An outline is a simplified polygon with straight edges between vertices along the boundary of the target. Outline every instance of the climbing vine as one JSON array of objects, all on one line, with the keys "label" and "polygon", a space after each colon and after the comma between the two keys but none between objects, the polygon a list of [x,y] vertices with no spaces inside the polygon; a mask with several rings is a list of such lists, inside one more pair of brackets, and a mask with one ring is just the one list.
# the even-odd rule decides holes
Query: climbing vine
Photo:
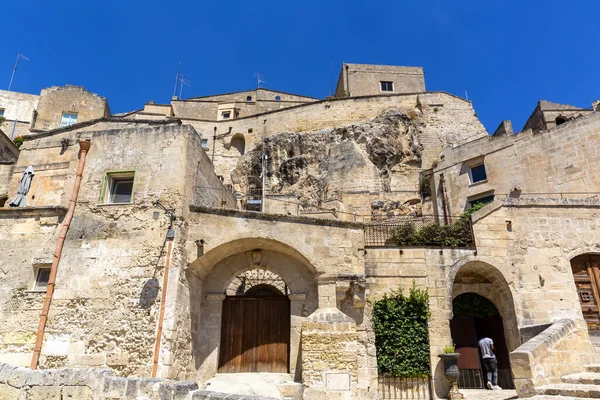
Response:
[{"label": "climbing vine", "polygon": [[373,312],[374,328],[376,339],[378,373],[399,377],[423,377],[429,375],[430,371],[429,339],[428,335],[429,297],[427,290],[422,290],[413,286],[407,297],[400,289],[390,295],[386,295],[379,301],[375,302]]}]

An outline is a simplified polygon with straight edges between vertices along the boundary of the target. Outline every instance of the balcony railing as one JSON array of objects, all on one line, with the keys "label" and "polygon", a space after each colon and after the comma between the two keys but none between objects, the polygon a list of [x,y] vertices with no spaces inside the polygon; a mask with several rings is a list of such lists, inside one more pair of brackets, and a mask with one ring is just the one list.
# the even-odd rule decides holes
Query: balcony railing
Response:
[{"label": "balcony railing", "polygon": [[453,217],[448,225],[440,225],[434,217],[423,217],[412,219],[392,219],[379,221],[375,221],[365,224],[364,232],[365,238],[365,246],[374,247],[401,246],[431,246],[454,247],[471,247],[474,245],[472,229],[472,223],[469,217],[461,216],[463,217]]}]

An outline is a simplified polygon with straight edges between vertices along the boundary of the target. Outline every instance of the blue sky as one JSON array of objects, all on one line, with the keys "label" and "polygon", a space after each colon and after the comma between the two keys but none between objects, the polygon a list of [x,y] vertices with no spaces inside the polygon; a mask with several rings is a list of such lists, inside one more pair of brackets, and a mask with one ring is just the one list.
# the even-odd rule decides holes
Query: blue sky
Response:
[{"label": "blue sky", "polygon": [[255,71],[262,74],[268,88],[323,98],[329,94],[332,69],[336,81],[342,62],[424,66],[428,90],[441,90],[462,96],[466,91],[484,125],[492,132],[502,119],[512,119],[516,130],[521,128],[537,101],[541,99],[587,107],[600,95],[600,2],[593,0],[500,1],[342,1],[172,1],[138,0],[106,1],[21,0],[4,2],[0,64],[0,89],[7,89],[16,55],[22,53],[31,59],[20,63],[12,90],[35,93],[48,86],[70,84],[81,85],[108,98],[113,113],[141,108],[149,100],[169,102],[178,66],[193,86],[184,89],[183,96],[187,97],[256,88]]}]

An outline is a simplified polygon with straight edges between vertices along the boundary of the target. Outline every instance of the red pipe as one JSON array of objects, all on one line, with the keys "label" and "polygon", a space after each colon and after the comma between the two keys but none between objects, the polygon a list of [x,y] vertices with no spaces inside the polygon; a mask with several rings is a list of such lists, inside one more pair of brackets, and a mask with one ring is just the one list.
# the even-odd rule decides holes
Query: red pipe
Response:
[{"label": "red pipe", "polygon": [[79,141],[80,150],[80,154],[78,167],[74,185],[66,216],[65,217],[55,250],[48,283],[46,295],[40,318],[33,355],[30,368],[36,370],[43,342],[43,338],[54,290],[56,277],[59,264],[65,240],[71,221],[73,217],[83,172],[86,156],[91,144],[90,141]]}]

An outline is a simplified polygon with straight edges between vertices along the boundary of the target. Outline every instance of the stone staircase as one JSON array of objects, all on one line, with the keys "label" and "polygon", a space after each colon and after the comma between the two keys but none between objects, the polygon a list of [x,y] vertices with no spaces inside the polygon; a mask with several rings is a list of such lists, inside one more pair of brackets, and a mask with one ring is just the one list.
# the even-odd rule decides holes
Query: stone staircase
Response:
[{"label": "stone staircase", "polygon": [[587,366],[587,371],[579,373],[568,375],[562,377],[562,383],[551,384],[539,387],[535,391],[539,394],[530,399],[543,400],[562,400],[588,398],[596,398],[600,399],[600,364],[595,364]]}]

